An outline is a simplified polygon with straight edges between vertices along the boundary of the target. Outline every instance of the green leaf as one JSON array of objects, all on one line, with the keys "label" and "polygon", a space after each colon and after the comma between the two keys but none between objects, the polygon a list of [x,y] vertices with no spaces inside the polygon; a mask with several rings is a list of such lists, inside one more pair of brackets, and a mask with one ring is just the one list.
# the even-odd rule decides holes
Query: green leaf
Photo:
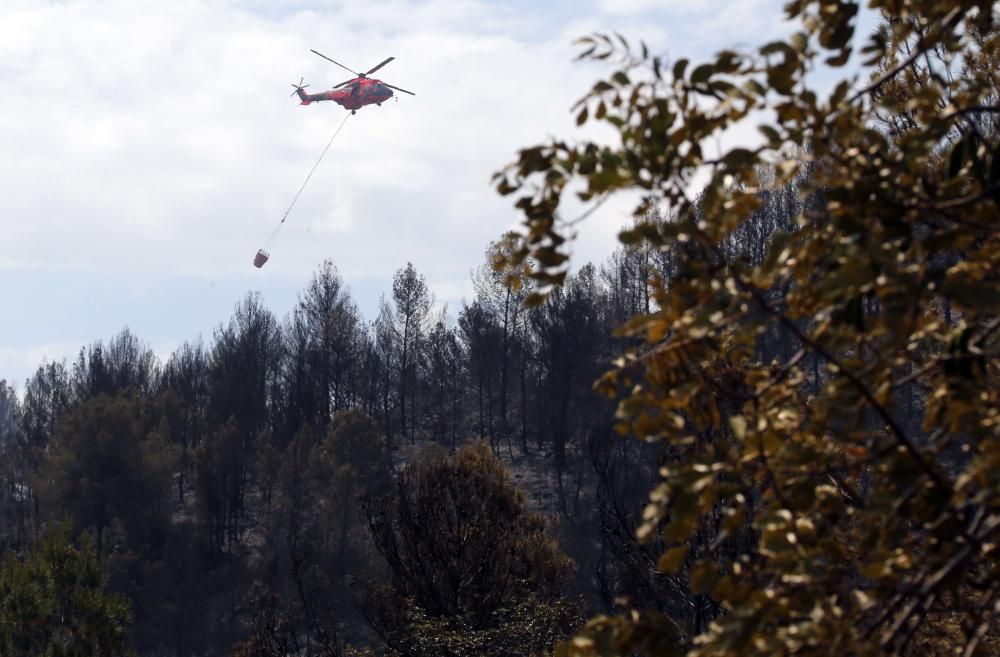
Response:
[{"label": "green leaf", "polygon": [[831,56],[824,60],[827,65],[834,67],[840,67],[845,65],[848,61],[852,52],[852,48],[848,47],[842,49],[838,55]]},{"label": "green leaf", "polygon": [[781,141],[780,133],[774,127],[764,124],[757,127],[758,129],[772,144],[779,144]]},{"label": "green leaf", "polygon": [[756,162],[756,153],[745,148],[734,148],[723,157],[722,162],[725,167],[731,170],[742,168],[750,165]]},{"label": "green leaf", "polygon": [[674,79],[679,80],[683,79],[685,70],[689,63],[689,59],[683,58],[676,61],[673,67],[672,72]]},{"label": "green leaf", "polygon": [[554,249],[549,247],[544,247],[536,250],[533,255],[536,260],[542,265],[549,268],[556,267],[564,263],[568,258],[566,255],[558,252]]},{"label": "green leaf", "polygon": [[702,64],[694,69],[691,75],[691,82],[694,84],[699,84],[707,82],[716,69],[715,64]]},{"label": "green leaf", "polygon": [[659,559],[657,565],[658,571],[668,574],[676,574],[683,566],[689,550],[689,546],[685,545],[672,548],[663,553]]},{"label": "green leaf", "polygon": [[536,307],[545,302],[548,297],[547,294],[535,291],[528,294],[524,301],[525,306],[529,308]]},{"label": "green leaf", "polygon": [[761,55],[767,56],[780,53],[784,54],[786,58],[795,56],[794,50],[786,43],[782,41],[773,41],[762,47],[759,51]]},{"label": "green leaf", "polygon": [[642,240],[642,236],[640,232],[636,230],[624,230],[619,233],[618,238],[621,243],[627,246],[631,246],[637,244]]},{"label": "green leaf", "polygon": [[697,562],[692,570],[690,585],[691,591],[697,594],[707,593],[713,586],[717,577],[717,570],[715,564],[706,558]]}]

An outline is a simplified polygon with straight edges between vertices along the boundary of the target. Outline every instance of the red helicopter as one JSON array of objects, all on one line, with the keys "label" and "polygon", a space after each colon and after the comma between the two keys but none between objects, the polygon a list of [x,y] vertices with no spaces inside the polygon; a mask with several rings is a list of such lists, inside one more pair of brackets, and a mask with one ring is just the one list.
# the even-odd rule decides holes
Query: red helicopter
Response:
[{"label": "red helicopter", "polygon": [[379,105],[393,96],[393,89],[415,96],[413,92],[367,77],[393,60],[391,56],[365,73],[358,73],[322,54],[311,49],[313,53],[347,70],[357,77],[338,84],[328,91],[314,94],[308,94],[303,90],[309,85],[302,85],[302,78],[299,84],[291,84],[296,90],[292,93],[298,95],[302,106],[317,101],[332,100],[354,113],[363,106],[373,104]]}]

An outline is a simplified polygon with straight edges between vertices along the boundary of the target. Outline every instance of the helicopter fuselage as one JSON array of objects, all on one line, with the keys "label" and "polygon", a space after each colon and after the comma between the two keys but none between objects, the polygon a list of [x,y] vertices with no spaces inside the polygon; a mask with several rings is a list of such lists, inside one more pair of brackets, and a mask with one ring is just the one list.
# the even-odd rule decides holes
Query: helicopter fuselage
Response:
[{"label": "helicopter fuselage", "polygon": [[340,88],[314,94],[308,94],[302,88],[296,89],[302,105],[308,105],[313,102],[332,100],[352,112],[364,106],[372,104],[378,105],[392,97],[394,92],[379,80],[367,78],[357,78]]}]

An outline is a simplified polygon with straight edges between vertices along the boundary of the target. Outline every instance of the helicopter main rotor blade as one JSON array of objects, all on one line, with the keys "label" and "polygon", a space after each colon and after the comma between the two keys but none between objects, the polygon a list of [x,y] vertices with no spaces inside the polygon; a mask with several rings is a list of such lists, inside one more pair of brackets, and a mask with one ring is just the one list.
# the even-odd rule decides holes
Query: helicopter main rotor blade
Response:
[{"label": "helicopter main rotor blade", "polygon": [[332,59],[313,49],[310,49],[313,53],[335,64],[357,76],[361,76],[362,75]]},{"label": "helicopter main rotor blade", "polygon": [[332,87],[335,88],[333,89],[339,88],[352,83],[356,81],[357,79],[358,78],[354,78],[341,83],[340,83]]},{"label": "helicopter main rotor blade", "polygon": [[387,87],[412,95],[416,95],[415,93],[395,86],[384,82],[381,84],[383,84]]},{"label": "helicopter main rotor blade", "polygon": [[385,60],[379,64],[362,75],[367,76],[373,73],[381,68],[390,62],[394,60],[394,57],[390,57]]}]

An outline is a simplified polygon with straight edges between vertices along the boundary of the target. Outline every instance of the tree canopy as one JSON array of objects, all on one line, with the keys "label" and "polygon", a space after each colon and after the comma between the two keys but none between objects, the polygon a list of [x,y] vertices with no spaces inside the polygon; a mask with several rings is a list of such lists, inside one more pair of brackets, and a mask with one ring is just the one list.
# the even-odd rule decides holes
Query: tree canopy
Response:
[{"label": "tree canopy", "polygon": [[0,564],[0,654],[12,657],[122,657],[127,654],[125,646],[126,631],[130,618],[129,604],[120,596],[106,592],[93,541],[88,534],[75,546],[68,523],[51,527],[44,539],[34,546],[23,561],[8,553]]},{"label": "tree canopy", "polygon": [[[1000,389],[996,366],[999,298],[997,201],[1000,197],[1000,152],[995,124],[998,113],[996,6],[991,2],[913,0],[869,2],[884,17],[877,32],[865,38],[855,35],[856,2],[795,0],[786,4],[786,15],[800,26],[790,36],[749,51],[725,50],[706,63],[669,62],[615,34],[584,38],[582,57],[622,64],[579,102],[578,122],[600,121],[618,132],[616,144],[551,142],[521,150],[518,160],[496,176],[498,192],[515,195],[524,220],[496,265],[536,281],[535,304],[566,277],[568,222],[560,213],[571,188],[584,203],[598,204],[611,195],[639,190],[638,223],[619,235],[623,244],[670,255],[670,272],[650,272],[653,304],[624,323],[619,334],[638,341],[597,384],[600,391],[618,400],[618,431],[668,449],[637,535],[664,541],[660,570],[683,576],[694,593],[709,595],[719,606],[715,620],[697,627],[638,609],[596,618],[563,650],[576,655],[898,654],[913,650],[971,655],[998,649],[993,623],[1000,585],[994,550],[1000,527]],[[791,226],[772,235],[765,256],[756,259],[731,247],[768,195],[796,186],[801,204]],[[817,87],[809,74],[822,67],[843,68],[855,52],[862,58],[863,79]],[[759,123],[760,144],[712,151],[724,131],[747,120]],[[761,359],[760,340],[774,329],[789,335],[789,353]],[[922,422],[903,422],[905,405],[918,404]],[[742,531],[755,537],[733,551],[730,539]],[[691,185],[703,175],[708,182],[695,197]]]},{"label": "tree canopy", "polygon": [[374,592],[366,604],[369,617],[392,653],[414,657],[477,655],[509,656],[542,652],[572,629],[578,617],[573,604],[560,598],[573,565],[544,530],[544,518],[526,509],[523,493],[510,483],[508,470],[484,442],[467,445],[448,458],[439,450],[426,451],[400,475],[396,492],[366,499],[365,513],[374,544],[388,566],[390,586]]}]

